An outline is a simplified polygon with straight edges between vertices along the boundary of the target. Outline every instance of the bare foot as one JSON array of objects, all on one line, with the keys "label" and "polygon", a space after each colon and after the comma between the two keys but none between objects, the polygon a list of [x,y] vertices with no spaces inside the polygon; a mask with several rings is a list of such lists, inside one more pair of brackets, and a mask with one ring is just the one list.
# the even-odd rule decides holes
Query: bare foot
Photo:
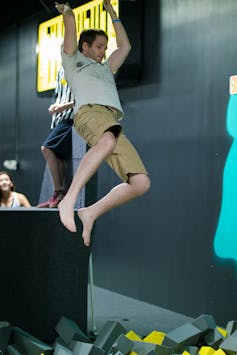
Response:
[{"label": "bare foot", "polygon": [[88,212],[88,208],[80,208],[78,211],[78,216],[80,219],[83,225],[83,228],[82,237],[86,246],[89,246],[90,242],[90,238],[92,229],[94,224],[94,217],[89,214]]},{"label": "bare foot", "polygon": [[59,203],[58,207],[59,211],[60,219],[62,223],[68,230],[72,232],[76,232],[76,227],[74,219],[74,210],[69,202],[68,204],[65,198]]}]

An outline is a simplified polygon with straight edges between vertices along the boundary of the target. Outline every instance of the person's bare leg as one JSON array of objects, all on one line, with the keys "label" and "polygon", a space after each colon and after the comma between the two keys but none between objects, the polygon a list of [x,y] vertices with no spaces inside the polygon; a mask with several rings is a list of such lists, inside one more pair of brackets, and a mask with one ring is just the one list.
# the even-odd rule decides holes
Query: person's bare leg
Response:
[{"label": "person's bare leg", "polygon": [[63,162],[59,160],[56,156],[53,151],[43,146],[42,145],[41,150],[43,155],[46,161],[52,177],[55,191],[58,191],[62,189],[63,177]]},{"label": "person's bare leg", "polygon": [[108,211],[112,209],[128,202],[135,198],[140,196],[144,194],[150,187],[150,180],[148,176],[144,174],[137,174],[130,176],[127,183],[122,183],[116,186],[106,195],[101,199],[92,205],[78,210],[78,215],[83,224],[83,230],[82,237],[86,246],[89,246],[90,242],[90,237],[93,226],[96,219],[103,214]]},{"label": "person's bare leg", "polygon": [[116,139],[113,133],[107,130],[100,139],[96,145],[89,149],[83,158],[74,176],[71,184],[63,200],[58,204],[60,219],[63,224],[68,230],[72,232],[76,232],[76,227],[74,219],[74,208],[76,201],[78,195],[81,189],[88,181],[94,174],[98,169],[102,162],[111,154],[114,149],[116,145]]},{"label": "person's bare leg", "polygon": [[65,184],[65,175],[66,167],[66,163],[65,161],[58,158],[57,157],[58,169],[58,174],[61,187],[62,190],[64,190]]}]

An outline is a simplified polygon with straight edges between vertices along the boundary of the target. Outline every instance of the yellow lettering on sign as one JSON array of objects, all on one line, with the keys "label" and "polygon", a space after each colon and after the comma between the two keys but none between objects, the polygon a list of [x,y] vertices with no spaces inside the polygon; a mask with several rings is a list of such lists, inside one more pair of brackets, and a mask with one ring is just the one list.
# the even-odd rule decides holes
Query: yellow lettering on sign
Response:
[{"label": "yellow lettering on sign", "polygon": [[[61,64],[61,58],[60,49],[64,34],[64,27],[62,15],[53,18],[40,24],[38,28],[38,40],[37,51],[38,55],[37,72],[37,91],[42,92],[50,90],[55,88],[57,72]],[[114,29],[109,15],[103,8],[103,0],[94,0],[72,10],[75,15],[78,38],[83,29],[97,28],[104,30],[107,34],[109,39],[108,44],[108,48],[106,53],[107,57],[116,47],[116,38]],[[119,0],[112,0],[111,3],[117,14],[119,13]]]}]

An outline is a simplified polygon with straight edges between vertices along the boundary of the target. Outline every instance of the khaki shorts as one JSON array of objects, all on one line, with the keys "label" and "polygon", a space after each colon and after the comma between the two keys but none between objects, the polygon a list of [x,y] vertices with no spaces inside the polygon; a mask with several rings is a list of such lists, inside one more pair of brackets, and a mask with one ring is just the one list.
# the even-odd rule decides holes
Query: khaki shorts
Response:
[{"label": "khaki shorts", "polygon": [[127,181],[130,174],[135,174],[139,173],[148,174],[139,155],[134,147],[121,131],[122,131],[122,127],[117,120],[117,111],[111,107],[99,105],[85,105],[80,108],[78,112],[74,117],[74,126],[79,134],[86,142],[90,146],[94,146],[102,136],[104,132],[111,128],[117,138],[117,143],[113,153],[105,160],[110,166],[123,181]]}]

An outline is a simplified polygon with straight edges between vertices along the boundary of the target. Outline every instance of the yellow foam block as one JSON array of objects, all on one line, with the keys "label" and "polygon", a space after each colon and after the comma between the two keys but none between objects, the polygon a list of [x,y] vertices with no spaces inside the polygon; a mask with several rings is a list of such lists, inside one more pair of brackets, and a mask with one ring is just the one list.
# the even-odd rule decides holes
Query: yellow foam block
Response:
[{"label": "yellow foam block", "polygon": [[227,335],[227,331],[224,329],[220,327],[216,327],[216,328],[225,338]]},{"label": "yellow foam block", "polygon": [[223,350],[219,348],[219,349],[215,351],[215,355],[226,355],[226,354]]},{"label": "yellow foam block", "polygon": [[215,349],[211,348],[213,347],[207,346],[202,346],[199,351],[199,354],[202,355],[212,355],[216,352]]},{"label": "yellow foam block", "polygon": [[187,351],[186,350],[182,352],[182,355],[192,355]]},{"label": "yellow foam block", "polygon": [[138,355],[138,354],[132,351],[131,353],[130,351],[128,355]]},{"label": "yellow foam block", "polygon": [[127,338],[131,340],[139,341],[143,341],[142,340],[134,331],[129,331],[126,335]]},{"label": "yellow foam block", "polygon": [[153,344],[162,345],[163,340],[165,336],[165,333],[158,331],[153,331],[142,340],[145,342],[151,343]]}]

